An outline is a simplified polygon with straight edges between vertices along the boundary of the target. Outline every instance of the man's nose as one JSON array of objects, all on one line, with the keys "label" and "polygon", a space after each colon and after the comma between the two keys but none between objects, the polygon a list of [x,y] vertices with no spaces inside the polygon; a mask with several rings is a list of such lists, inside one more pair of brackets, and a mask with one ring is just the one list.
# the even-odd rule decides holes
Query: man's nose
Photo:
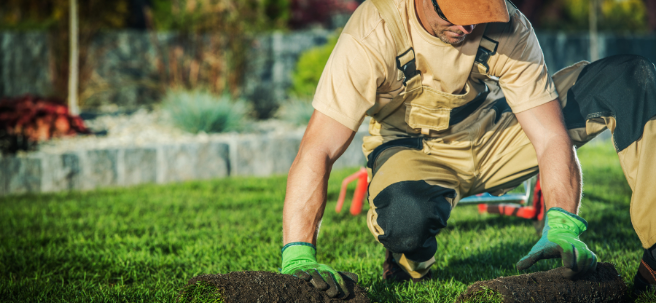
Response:
[{"label": "man's nose", "polygon": [[459,25],[460,30],[464,32],[464,34],[471,34],[475,26],[476,25]]}]

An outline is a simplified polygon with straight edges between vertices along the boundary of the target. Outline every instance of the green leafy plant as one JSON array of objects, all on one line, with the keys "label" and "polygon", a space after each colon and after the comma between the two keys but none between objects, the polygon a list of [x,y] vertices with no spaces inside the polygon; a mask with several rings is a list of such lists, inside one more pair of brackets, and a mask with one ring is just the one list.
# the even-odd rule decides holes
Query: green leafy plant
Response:
[{"label": "green leafy plant", "polygon": [[298,98],[302,98],[311,99],[315,92],[318,83],[324,68],[337,42],[338,37],[341,30],[338,30],[334,35],[330,37],[325,45],[312,48],[306,51],[300,56],[295,69],[292,75],[292,86],[290,92],[290,94]]},{"label": "green leafy plant", "polygon": [[247,117],[247,108],[244,101],[240,100],[233,101],[230,96],[224,95],[219,97],[208,92],[202,91],[168,90],[163,105],[164,110],[171,114],[174,124],[183,130],[194,133],[198,133],[202,131],[208,133],[213,133],[237,130],[241,129],[241,124]]}]

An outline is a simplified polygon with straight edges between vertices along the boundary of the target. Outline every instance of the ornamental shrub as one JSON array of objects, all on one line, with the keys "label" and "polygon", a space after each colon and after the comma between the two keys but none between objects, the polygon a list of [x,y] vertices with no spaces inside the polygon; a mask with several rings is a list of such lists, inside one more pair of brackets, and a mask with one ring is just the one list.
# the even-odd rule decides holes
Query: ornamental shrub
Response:
[{"label": "ornamental shrub", "polygon": [[163,103],[164,110],[170,114],[175,125],[184,130],[193,133],[198,133],[202,131],[208,133],[214,133],[240,130],[242,127],[242,122],[246,120],[248,111],[245,102],[241,100],[233,100],[229,95],[225,94],[220,97],[205,91],[168,90]]},{"label": "ornamental shrub", "polygon": [[326,64],[337,42],[338,37],[341,30],[338,30],[335,34],[330,37],[325,45],[312,48],[301,54],[298,61],[295,69],[292,75],[292,86],[290,90],[290,94],[295,97],[301,99],[311,99],[314,95],[319,80]]}]

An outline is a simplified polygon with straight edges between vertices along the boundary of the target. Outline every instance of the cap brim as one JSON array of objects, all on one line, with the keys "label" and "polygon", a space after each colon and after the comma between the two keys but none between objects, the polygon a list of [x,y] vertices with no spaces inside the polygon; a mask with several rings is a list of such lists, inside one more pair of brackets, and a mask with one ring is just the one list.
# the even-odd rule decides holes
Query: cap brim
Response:
[{"label": "cap brim", "polygon": [[509,16],[505,0],[437,0],[437,3],[447,19],[452,23],[458,25],[468,25],[495,22],[509,22]]}]

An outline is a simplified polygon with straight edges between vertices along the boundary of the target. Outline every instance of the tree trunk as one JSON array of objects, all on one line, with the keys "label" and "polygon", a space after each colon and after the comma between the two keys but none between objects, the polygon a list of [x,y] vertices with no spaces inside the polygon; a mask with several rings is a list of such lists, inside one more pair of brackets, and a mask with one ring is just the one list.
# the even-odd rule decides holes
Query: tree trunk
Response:
[{"label": "tree trunk", "polygon": [[68,102],[69,110],[72,115],[79,115],[78,100],[77,96],[78,96],[79,59],[78,50],[78,23],[77,4],[77,0],[70,0],[70,54],[69,71]]}]

